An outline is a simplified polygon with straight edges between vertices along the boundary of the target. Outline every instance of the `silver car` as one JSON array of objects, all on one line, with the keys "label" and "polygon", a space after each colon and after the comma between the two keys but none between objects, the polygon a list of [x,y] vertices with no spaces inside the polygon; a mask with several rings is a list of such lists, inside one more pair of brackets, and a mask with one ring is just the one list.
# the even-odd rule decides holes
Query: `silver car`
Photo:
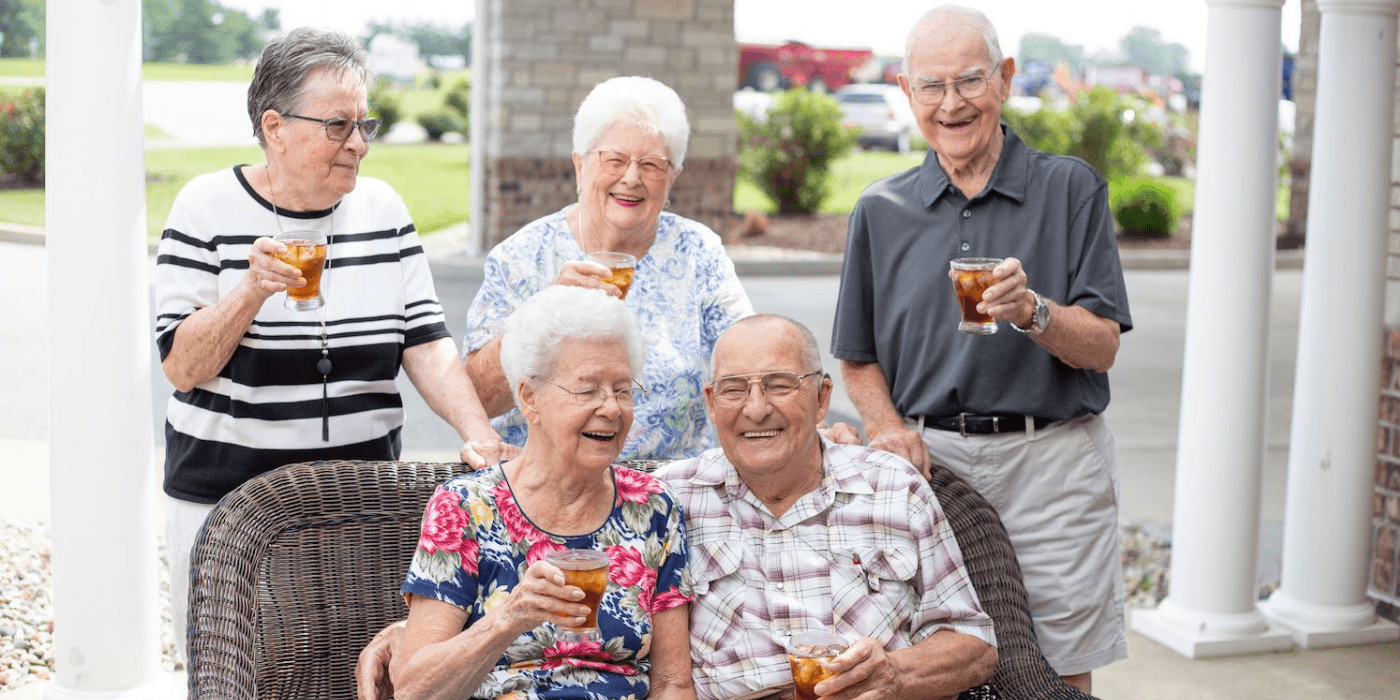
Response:
[{"label": "silver car", "polygon": [[903,154],[910,152],[912,136],[916,127],[915,118],[906,97],[899,87],[886,84],[860,83],[843,86],[834,93],[844,113],[843,124],[847,129],[859,129],[858,143],[863,147],[877,146],[889,148]]}]

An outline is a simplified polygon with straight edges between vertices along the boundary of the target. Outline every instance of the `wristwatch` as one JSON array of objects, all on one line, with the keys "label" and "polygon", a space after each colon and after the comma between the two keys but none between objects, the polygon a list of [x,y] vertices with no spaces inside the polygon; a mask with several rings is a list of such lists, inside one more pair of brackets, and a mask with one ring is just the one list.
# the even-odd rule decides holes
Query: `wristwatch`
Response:
[{"label": "wristwatch", "polygon": [[1026,328],[1021,327],[1013,322],[1009,324],[1014,329],[1022,333],[1033,336],[1043,333],[1050,325],[1050,309],[1044,298],[1033,290],[1028,290],[1034,298],[1034,307],[1030,327]]}]

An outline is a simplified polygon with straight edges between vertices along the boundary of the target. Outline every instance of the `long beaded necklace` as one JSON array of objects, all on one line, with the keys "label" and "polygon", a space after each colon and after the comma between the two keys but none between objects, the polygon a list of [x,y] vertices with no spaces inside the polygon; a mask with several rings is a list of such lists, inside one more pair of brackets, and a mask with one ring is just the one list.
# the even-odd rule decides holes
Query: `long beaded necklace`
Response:
[{"label": "long beaded necklace", "polygon": [[[323,381],[322,414],[322,442],[329,442],[329,420],[328,377],[334,367],[329,359],[326,317],[329,297],[317,311],[321,333],[321,358],[317,364],[317,371],[321,374]],[[330,218],[330,228],[327,238],[327,253],[324,265],[321,284],[326,285],[331,264],[330,253],[335,231],[335,207],[332,207]],[[269,166],[265,171],[271,197],[268,202],[272,207],[279,234],[284,233],[280,218],[280,213],[274,201],[276,197]]]}]

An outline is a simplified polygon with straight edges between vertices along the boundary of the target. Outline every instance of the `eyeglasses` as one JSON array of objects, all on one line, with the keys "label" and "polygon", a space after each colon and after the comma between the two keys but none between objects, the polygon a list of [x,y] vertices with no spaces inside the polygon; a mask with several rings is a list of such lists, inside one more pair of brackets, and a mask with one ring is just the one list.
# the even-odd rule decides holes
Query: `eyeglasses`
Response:
[{"label": "eyeglasses", "polygon": [[353,129],[358,129],[366,143],[374,138],[382,122],[376,118],[370,118],[362,120],[352,120],[341,117],[321,119],[288,113],[281,116],[321,123],[328,139],[338,142],[345,142],[350,136]]},{"label": "eyeglasses", "polygon": [[578,405],[596,409],[604,405],[609,395],[621,406],[631,406],[636,399],[637,392],[646,395],[646,388],[634,379],[635,388],[631,387],[624,389],[616,390],[600,387],[575,391],[547,379],[535,378],[539,381],[545,382],[573,396]]},{"label": "eyeglasses", "polygon": [[[995,75],[995,71],[989,71],[987,75],[960,78],[953,82],[954,88],[959,96],[967,100],[979,97],[986,93],[990,81]],[[942,82],[923,82],[913,88],[913,94],[916,101],[925,105],[936,105],[941,104],[946,95],[948,83]]]},{"label": "eyeglasses", "polygon": [[596,151],[601,172],[606,175],[615,177],[623,175],[633,162],[637,163],[639,173],[642,179],[653,181],[662,179],[669,171],[672,166],[668,159],[658,156],[645,156],[634,158],[620,152],[607,150]]},{"label": "eyeglasses", "polygon": [[805,374],[799,375],[793,372],[784,371],[750,375],[733,375],[715,379],[710,386],[712,394],[719,405],[731,407],[744,403],[750,395],[750,386],[759,385],[762,394],[771,401],[783,400],[798,391],[803,380],[809,377],[820,375],[825,376],[824,372],[818,370]]}]

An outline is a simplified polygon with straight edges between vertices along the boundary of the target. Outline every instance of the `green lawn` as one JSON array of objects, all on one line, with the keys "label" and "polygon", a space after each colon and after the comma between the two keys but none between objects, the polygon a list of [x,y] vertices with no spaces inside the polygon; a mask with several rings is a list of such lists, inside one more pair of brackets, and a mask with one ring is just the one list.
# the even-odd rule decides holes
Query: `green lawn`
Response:
[{"label": "green lawn", "polygon": [[[404,199],[420,232],[434,232],[468,220],[470,211],[469,148],[468,144],[378,144],[362,165],[362,174],[383,179],[393,185]],[[179,188],[193,176],[236,164],[262,163],[263,152],[256,146],[219,148],[150,150],[146,152],[147,186],[146,198],[148,235],[159,236]],[[0,219],[10,223],[44,226],[44,195],[42,190],[0,190]]]},{"label": "green lawn", "polygon": [[39,78],[45,76],[45,62],[41,60],[35,60],[12,58],[0,58],[0,77],[10,77]]}]

